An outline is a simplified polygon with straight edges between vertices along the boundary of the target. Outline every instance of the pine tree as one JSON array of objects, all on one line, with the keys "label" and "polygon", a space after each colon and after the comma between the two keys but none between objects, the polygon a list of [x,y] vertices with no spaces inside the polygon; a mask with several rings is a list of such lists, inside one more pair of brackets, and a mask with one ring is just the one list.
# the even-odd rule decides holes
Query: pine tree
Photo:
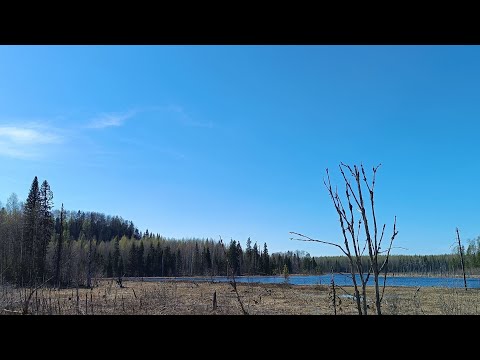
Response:
[{"label": "pine tree", "polygon": [[264,243],[263,258],[263,264],[264,268],[263,270],[266,275],[269,275],[270,273],[269,255],[268,252],[267,245],[268,244]]},{"label": "pine tree", "polygon": [[137,276],[143,277],[144,275],[144,245],[142,240],[137,251],[137,261],[136,265],[137,269],[136,270]]},{"label": "pine tree", "polygon": [[245,264],[247,273],[250,274],[251,270],[252,260],[252,253],[251,240],[249,236],[246,243],[245,257],[246,259]]},{"label": "pine tree", "polygon": [[30,189],[24,208],[24,216],[23,239],[21,254],[21,270],[23,282],[26,284],[32,285],[36,280],[37,270],[35,265],[36,251],[39,241],[39,207],[40,209],[38,178],[35,176]]},{"label": "pine tree", "polygon": [[260,260],[257,243],[255,243],[253,247],[252,254],[252,270],[254,275],[258,274],[259,268],[259,260]]},{"label": "pine tree", "polygon": [[199,249],[198,244],[196,241],[195,244],[194,256],[193,265],[193,274],[191,275],[197,276],[195,275],[200,275],[200,264],[201,262]]},{"label": "pine tree", "polygon": [[53,194],[47,181],[45,179],[41,186],[39,196],[39,215],[40,229],[37,246],[36,247],[36,254],[37,276],[40,279],[45,280],[46,262],[46,256],[47,248],[52,236],[54,229],[54,223],[53,216],[51,211],[53,206]]},{"label": "pine tree", "polygon": [[167,245],[164,251],[163,250],[162,265],[162,276],[170,276],[172,273],[172,268],[171,253],[170,246]]},{"label": "pine tree", "polygon": [[105,272],[107,277],[113,277],[113,266],[111,253],[109,251],[107,259],[107,264]]},{"label": "pine tree", "polygon": [[154,254],[153,258],[154,266],[153,265],[154,271],[154,276],[163,276],[162,270],[163,252],[160,247],[160,243],[157,243]]},{"label": "pine tree", "polygon": [[238,274],[239,266],[238,257],[237,244],[235,240],[231,240],[227,254],[229,263],[231,268],[234,273],[233,275],[237,275]]},{"label": "pine tree", "polygon": [[206,246],[205,253],[205,263],[207,270],[211,270],[212,266],[212,263],[211,254],[208,246]]},{"label": "pine tree", "polygon": [[242,270],[243,266],[242,262],[243,258],[243,251],[239,240],[237,243],[236,255],[237,257],[237,274],[240,275],[242,274]]}]

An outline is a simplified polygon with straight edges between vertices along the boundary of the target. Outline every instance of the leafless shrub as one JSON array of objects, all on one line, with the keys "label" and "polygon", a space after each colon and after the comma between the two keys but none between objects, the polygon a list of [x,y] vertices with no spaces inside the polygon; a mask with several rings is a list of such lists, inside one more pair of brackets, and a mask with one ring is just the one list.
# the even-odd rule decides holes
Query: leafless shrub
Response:
[{"label": "leafless shrub", "polygon": [[[385,290],[388,262],[393,242],[398,233],[396,226],[396,216],[394,219],[392,235],[387,249],[382,251],[382,242],[384,238],[386,225],[384,224],[380,234],[377,225],[374,196],[377,171],[380,165],[373,167],[373,174],[371,184],[367,179],[366,173],[362,164],[359,168],[356,164],[353,168],[341,162],[339,169],[345,184],[345,196],[342,201],[337,189],[332,187],[328,169],[326,169],[327,178],[324,182],[339,218],[343,239],[343,245],[331,242],[315,239],[297,232],[289,232],[300,237],[294,240],[318,242],[336,247],[348,258],[350,265],[350,273],[354,289],[358,315],[366,315],[369,309],[366,292],[367,283],[372,273],[374,278],[375,292],[375,306],[377,314],[381,316],[381,304]],[[364,265],[363,259],[366,249],[368,253],[368,265]],[[364,200],[365,186],[369,197],[369,204]],[[384,271],[382,291],[380,289],[380,276]],[[386,252],[385,260],[381,261],[378,256]],[[354,208],[362,215],[356,220]],[[361,286],[362,296],[360,292],[356,276],[358,275]],[[366,238],[363,242],[360,238],[361,234]],[[346,200],[347,211],[343,204]]]}]

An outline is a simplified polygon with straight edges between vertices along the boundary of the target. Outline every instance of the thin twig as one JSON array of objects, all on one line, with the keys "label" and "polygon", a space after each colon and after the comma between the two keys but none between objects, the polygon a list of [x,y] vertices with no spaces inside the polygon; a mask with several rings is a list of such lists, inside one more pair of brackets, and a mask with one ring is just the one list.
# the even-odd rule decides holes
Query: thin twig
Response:
[{"label": "thin twig", "polygon": [[305,239],[297,239],[291,238],[291,240],[295,240],[309,242],[316,242],[323,243],[329,245],[331,245],[337,247],[346,255],[348,255],[347,253],[340,245],[333,243],[321,240],[315,239],[313,239],[305,235],[295,232],[288,232],[291,234],[297,235],[302,237]]}]

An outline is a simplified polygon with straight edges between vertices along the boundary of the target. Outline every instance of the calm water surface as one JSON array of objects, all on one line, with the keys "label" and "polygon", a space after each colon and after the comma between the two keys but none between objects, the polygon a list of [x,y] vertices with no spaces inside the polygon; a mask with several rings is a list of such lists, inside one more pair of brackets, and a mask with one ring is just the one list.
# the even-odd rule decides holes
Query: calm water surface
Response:
[{"label": "calm water surface", "polygon": [[[388,276],[386,282],[387,286],[425,287],[464,288],[463,278],[433,277],[397,277]],[[331,280],[331,274],[326,275],[293,275],[288,278],[288,283],[294,285],[307,285],[330,284]],[[249,283],[261,283],[272,284],[285,283],[284,276],[240,276],[235,278],[236,282]],[[231,278],[218,276],[214,277],[187,277],[165,278],[156,277],[144,278],[144,281],[169,281],[173,280],[188,281],[202,281],[229,282]],[[340,274],[335,274],[334,279],[336,284],[341,286],[352,285],[352,280],[348,275]],[[467,287],[472,288],[480,288],[480,278],[467,279]],[[371,276],[368,283],[370,285],[374,285],[373,280],[373,276]],[[381,282],[383,285],[383,276]]]}]

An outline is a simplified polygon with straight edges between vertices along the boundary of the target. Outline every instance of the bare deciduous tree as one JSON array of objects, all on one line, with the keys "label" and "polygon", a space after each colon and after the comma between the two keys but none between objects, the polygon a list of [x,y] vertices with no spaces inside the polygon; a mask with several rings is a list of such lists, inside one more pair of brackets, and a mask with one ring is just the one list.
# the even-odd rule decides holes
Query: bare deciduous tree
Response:
[{"label": "bare deciduous tree", "polygon": [[[366,288],[369,278],[373,274],[375,290],[375,302],[377,314],[381,316],[381,304],[385,287],[388,262],[393,242],[398,233],[396,229],[396,216],[393,225],[393,230],[388,247],[382,252],[382,244],[386,227],[384,223],[380,235],[378,230],[375,209],[374,194],[377,171],[380,165],[374,167],[371,184],[368,180],[362,163],[359,168],[357,165],[351,166],[341,163],[339,169],[345,184],[345,196],[342,200],[347,202],[347,211],[337,190],[332,187],[328,169],[326,169],[327,178],[324,182],[339,218],[343,241],[343,245],[326,241],[314,239],[296,232],[289,233],[300,236],[297,240],[306,241],[312,241],[327,244],[339,248],[348,259],[350,264],[350,273],[354,288],[354,295],[359,315],[366,315],[368,311]],[[384,270],[383,288],[380,292],[380,273]],[[367,190],[370,202],[364,200],[364,194]],[[355,214],[354,207],[361,215],[357,221]],[[382,253],[387,253],[382,262],[379,257]],[[361,297],[356,274],[361,284]],[[364,255],[367,249],[368,256]],[[361,239],[360,235],[366,237]],[[367,262],[361,260],[366,258]]]}]

